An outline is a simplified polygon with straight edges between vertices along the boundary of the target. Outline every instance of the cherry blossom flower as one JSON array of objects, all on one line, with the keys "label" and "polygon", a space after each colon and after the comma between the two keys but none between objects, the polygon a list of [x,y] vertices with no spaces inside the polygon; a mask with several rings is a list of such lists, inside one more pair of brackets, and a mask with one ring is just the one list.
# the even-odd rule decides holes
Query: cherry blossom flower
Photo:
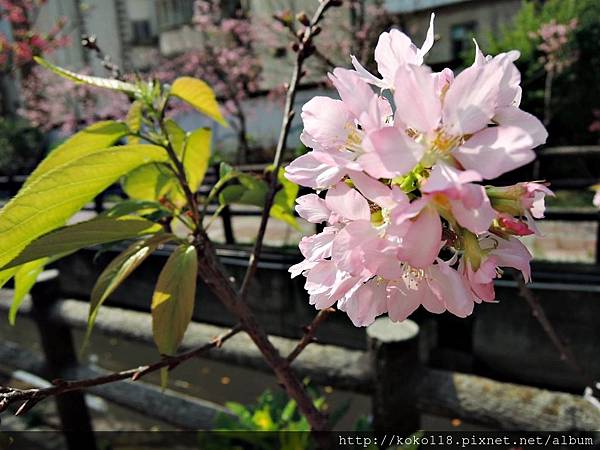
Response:
[{"label": "cherry blossom flower", "polygon": [[[404,320],[421,305],[431,313],[449,312],[461,318],[471,314],[476,303],[495,301],[494,281],[506,266],[520,271],[529,282],[531,253],[516,237],[536,233],[535,220],[544,217],[544,196],[553,194],[544,183],[527,182],[505,187],[485,186],[479,184],[534,160],[533,148],[545,142],[547,133],[540,121],[520,109],[520,74],[514,64],[518,51],[487,57],[476,47],[475,62],[456,76],[449,68],[436,73],[422,63],[433,42],[433,16],[426,40],[420,50],[398,29],[381,35],[374,55],[382,79],[369,74],[353,57],[354,70],[336,68],[330,76],[340,98],[315,97],[302,107],[304,130],[300,139],[313,150],[295,160],[286,169],[286,178],[320,192],[298,198],[297,212],[309,222],[327,224],[320,233],[303,238],[299,245],[304,260],[289,269],[293,277],[304,274],[310,303],[320,310],[335,305],[347,314],[355,326],[367,326],[385,312],[394,321]],[[394,108],[383,92],[375,92],[371,86],[391,92]]]}]

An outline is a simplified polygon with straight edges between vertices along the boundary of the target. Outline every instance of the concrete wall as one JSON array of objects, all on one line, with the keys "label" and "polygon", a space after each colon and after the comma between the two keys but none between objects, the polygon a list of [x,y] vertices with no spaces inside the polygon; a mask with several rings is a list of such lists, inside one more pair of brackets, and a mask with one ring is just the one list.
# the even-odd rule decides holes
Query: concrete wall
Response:
[{"label": "concrete wall", "polygon": [[[423,334],[422,344],[430,355],[431,367],[483,374],[496,379],[582,392],[586,382],[560,358],[557,352],[513,284],[503,281],[496,285],[498,303],[486,303],[476,306],[473,315],[464,320],[448,314],[434,315],[420,309],[410,318],[420,323]],[[598,276],[588,282],[568,283],[557,281],[556,277],[544,279],[545,273],[534,268],[534,292],[539,298],[548,317],[560,335],[574,351],[576,359],[591,376],[596,378],[600,372],[600,360],[597,356],[600,345],[600,329],[597,325],[597,319],[600,315]],[[299,260],[299,255],[293,252],[268,252],[260,262],[257,276],[250,289],[249,301],[259,320],[271,333],[287,337],[300,337],[302,332],[300,327],[311,322],[316,310],[309,305],[302,277],[290,280],[287,268]],[[65,296],[82,299],[87,298],[99,273],[118,252],[112,250],[101,253],[94,259],[95,250],[83,250],[62,260],[58,264],[61,275],[61,287]],[[148,311],[154,283],[169,253],[160,251],[153,254],[111,297],[107,303]],[[363,328],[354,328],[344,314],[336,313],[322,325],[318,334],[319,341],[354,348],[365,348],[365,332]],[[195,319],[219,325],[234,325],[234,320],[204,284],[200,282],[197,292],[197,299],[194,315]],[[239,283],[245,272],[247,257],[246,252],[230,249],[222,252],[222,260],[230,274]],[[566,274],[573,269],[566,265],[555,269]]]}]

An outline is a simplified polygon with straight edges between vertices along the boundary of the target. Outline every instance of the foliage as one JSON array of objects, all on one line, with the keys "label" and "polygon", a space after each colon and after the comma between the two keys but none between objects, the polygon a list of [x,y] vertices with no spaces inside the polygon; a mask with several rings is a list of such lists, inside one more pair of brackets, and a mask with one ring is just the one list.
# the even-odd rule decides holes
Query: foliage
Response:
[{"label": "foliage", "polygon": [[[488,53],[493,54],[514,49],[521,51],[521,58],[516,62],[524,75],[524,83],[528,88],[524,90],[523,103],[524,109],[538,116],[549,116],[548,124],[551,143],[558,144],[580,144],[593,143],[599,139],[592,134],[598,130],[598,106],[600,102],[600,91],[594,87],[600,85],[600,73],[597,69],[600,65],[600,4],[594,0],[550,0],[541,4],[533,1],[526,1],[512,23],[503,29],[498,37],[490,37]],[[573,59],[572,63],[560,73],[553,74],[550,104],[551,113],[544,112],[544,100],[548,95],[547,91],[548,59],[543,36],[540,32],[552,24],[569,26],[576,21],[576,27],[561,52],[567,59]]]},{"label": "foliage", "polygon": [[[245,405],[235,402],[227,402],[225,405],[232,415],[221,413],[215,418],[214,430],[228,433],[212,435],[207,448],[245,448],[249,445],[253,448],[268,450],[273,449],[291,450],[300,448],[305,449],[311,448],[311,434],[302,432],[310,431],[310,426],[306,419],[297,408],[297,404],[293,399],[289,399],[283,391],[276,391],[266,390],[258,398],[255,404]],[[317,388],[307,384],[307,388],[315,406],[321,410],[327,409],[326,401]],[[336,422],[347,410],[347,405],[332,415]],[[269,433],[247,433],[252,431]]]},{"label": "foliage", "polygon": [[[125,91],[132,99],[125,121],[102,121],[91,125],[66,140],[41,161],[18,194],[0,210],[0,285],[15,277],[15,292],[9,318],[12,324],[20,304],[44,266],[81,248],[127,240],[134,241],[104,269],[92,290],[86,342],[89,338],[95,319],[102,304],[135,269],[157,248],[168,245],[172,252],[158,278],[151,302],[154,336],[160,354],[171,355],[176,352],[191,318],[196,300],[197,266],[197,250],[193,243],[202,229],[208,203],[219,197],[221,204],[242,203],[264,206],[270,172],[259,175],[248,175],[223,164],[219,180],[209,195],[200,197],[195,194],[204,179],[211,153],[211,131],[203,127],[188,133],[164,114],[172,97],[182,100],[209,118],[226,125],[212,90],[204,81],[187,77],[178,78],[172,85],[162,85],[154,81],[139,80],[130,82],[89,76],[71,72],[39,59],[41,65],[72,82],[110,91]],[[129,198],[94,219],[72,225],[65,225],[84,205],[109,186],[120,180]],[[281,187],[275,195],[272,216],[297,227],[292,209],[299,187],[280,176]]]},{"label": "foliage", "polygon": [[28,174],[43,155],[44,144],[43,143],[43,137],[39,130],[33,127],[23,119],[17,118],[0,117],[0,174],[4,175],[21,174]]}]

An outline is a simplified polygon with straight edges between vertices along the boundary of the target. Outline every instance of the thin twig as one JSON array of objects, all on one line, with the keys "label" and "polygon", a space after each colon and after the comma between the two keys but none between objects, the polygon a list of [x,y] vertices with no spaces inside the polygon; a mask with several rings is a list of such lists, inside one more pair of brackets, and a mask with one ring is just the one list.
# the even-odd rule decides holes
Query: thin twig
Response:
[{"label": "thin twig", "polygon": [[559,354],[560,359],[568,364],[578,375],[585,384],[595,390],[596,382],[578,362],[575,356],[570,348],[559,335],[547,316],[538,298],[533,292],[525,283],[522,276],[514,272],[513,277],[518,284],[520,297],[524,298],[532,311],[532,314],[540,324],[546,334],[552,342]]},{"label": "thin twig", "polygon": [[242,300],[246,300],[250,283],[255,274],[262,249],[271,207],[278,187],[278,176],[282,161],[283,152],[286,147],[288,137],[294,114],[294,104],[298,86],[303,73],[304,62],[315,50],[312,41],[314,36],[320,29],[318,25],[325,11],[330,7],[340,3],[334,0],[324,0],[320,4],[305,30],[299,39],[296,59],[292,75],[287,91],[281,129],[275,152],[269,190],[266,197],[256,241],[249,259],[248,267],[240,289],[240,296]]},{"label": "thin twig", "polygon": [[316,341],[315,337],[317,329],[322,322],[330,315],[328,314],[335,312],[335,309],[331,308],[327,308],[320,311],[314,318],[310,325],[305,327],[305,334],[295,347],[290,353],[287,357],[287,361],[291,364],[301,353],[308,345]]},{"label": "thin twig", "polygon": [[83,389],[127,379],[135,381],[148,374],[166,367],[171,370],[183,362],[200,355],[213,348],[218,348],[226,341],[242,330],[241,325],[237,325],[228,331],[214,338],[209,342],[199,347],[177,355],[164,357],[160,360],[151,364],[117,372],[113,372],[102,376],[87,379],[66,381],[57,379],[54,386],[38,389],[19,389],[7,387],[2,387],[0,394],[0,412],[5,410],[11,404],[17,402],[24,402],[14,415],[22,415],[43,399],[68,392],[81,390]]}]

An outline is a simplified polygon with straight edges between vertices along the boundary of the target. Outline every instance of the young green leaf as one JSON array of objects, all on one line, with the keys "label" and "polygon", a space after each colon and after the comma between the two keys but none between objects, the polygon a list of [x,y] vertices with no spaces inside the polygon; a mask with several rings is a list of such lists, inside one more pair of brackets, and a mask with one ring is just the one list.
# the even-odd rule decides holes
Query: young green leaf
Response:
[{"label": "young green leaf", "polygon": [[154,163],[141,166],[129,173],[121,182],[122,188],[131,199],[153,201],[157,200],[178,188],[178,182],[173,173],[166,164]]},{"label": "young green leaf", "polygon": [[127,125],[121,122],[109,121],[103,121],[94,124],[77,133],[68,139],[52,151],[36,168],[27,179],[23,187],[24,188],[43,175],[61,165],[69,162],[84,155],[97,150],[106,148],[112,145],[128,133]]},{"label": "young green leaf", "polygon": [[33,240],[61,226],[82,207],[123,175],[144,164],[155,161],[166,161],[167,155],[161,147],[148,145],[131,145],[96,150],[57,167],[49,171],[35,180],[22,190],[0,210],[0,269],[12,260]]},{"label": "young green leaf", "polygon": [[190,77],[181,77],[176,79],[171,88],[170,95],[179,98],[193,107],[202,113],[216,121],[224,127],[228,126],[220,111],[213,91],[208,84],[201,80]]},{"label": "young green leaf", "polygon": [[79,84],[84,84],[91,85],[96,87],[119,91],[130,94],[140,94],[140,91],[136,85],[118,80],[85,75],[79,74],[75,72],[56,66],[40,57],[34,56],[34,60],[39,64],[64,78],[75,82]]},{"label": "young green leaf", "polygon": [[[140,100],[135,100],[131,105],[128,112],[126,117],[125,122],[129,129],[131,133],[139,133],[142,124],[143,102]],[[128,136],[128,144],[136,144],[140,143],[140,138],[136,136]]]},{"label": "young green leaf", "polygon": [[298,230],[302,230],[294,215],[295,200],[299,191],[299,186],[287,179],[284,175],[284,171],[280,170],[278,174],[278,180],[282,187],[275,195],[273,205],[270,210],[270,216],[274,218],[282,221],[288,224]]},{"label": "young green leaf", "polygon": [[236,185],[226,186],[219,194],[219,203],[222,205],[239,204],[259,206],[260,207],[264,205],[267,188],[266,183],[262,182],[264,184],[257,184],[251,189],[246,186],[240,185]]},{"label": "young green leaf", "polygon": [[174,120],[170,119],[166,119],[164,122],[164,126],[168,136],[170,142],[173,149],[180,159],[183,155],[185,145],[186,137],[186,133]]},{"label": "young green leaf", "polygon": [[184,154],[183,163],[186,173],[188,183],[192,191],[196,191],[201,185],[207,171],[210,157],[211,147],[211,130],[207,128],[201,128],[190,133],[187,139]]},{"label": "young green leaf", "polygon": [[90,220],[64,227],[43,236],[30,243],[19,256],[3,268],[13,267],[43,258],[56,255],[71,253],[85,247],[113,242],[157,233],[162,231],[162,227],[158,224],[137,216],[123,216],[115,218],[102,216]]},{"label": "young green leaf", "polygon": [[19,268],[20,267],[12,267],[8,269],[4,269],[0,271],[0,288],[1,288],[12,278]]},{"label": "young green leaf", "polygon": [[162,233],[134,243],[125,250],[109,263],[98,278],[92,290],[86,335],[84,341],[83,347],[85,347],[89,339],[96,317],[101,306],[104,302],[131,273],[153,252],[161,245],[173,239],[173,234]]},{"label": "young green leaf", "polygon": [[127,114],[125,121],[130,131],[134,133],[140,132],[142,121],[143,102],[139,100],[135,100],[131,105]]},{"label": "young green leaf", "polygon": [[195,299],[197,268],[197,253],[195,247],[187,244],[178,247],[171,255],[160,273],[153,296],[151,306],[153,322],[153,333],[156,344],[160,353],[170,355],[175,353],[191,320]]},{"label": "young green leaf", "polygon": [[48,262],[50,258],[42,258],[37,260],[31,261],[20,266],[14,275],[15,279],[15,287],[13,295],[13,299],[9,310],[8,319],[11,325],[15,325],[16,315],[25,297],[32,288],[36,281],[39,274],[43,271],[44,267]]}]

